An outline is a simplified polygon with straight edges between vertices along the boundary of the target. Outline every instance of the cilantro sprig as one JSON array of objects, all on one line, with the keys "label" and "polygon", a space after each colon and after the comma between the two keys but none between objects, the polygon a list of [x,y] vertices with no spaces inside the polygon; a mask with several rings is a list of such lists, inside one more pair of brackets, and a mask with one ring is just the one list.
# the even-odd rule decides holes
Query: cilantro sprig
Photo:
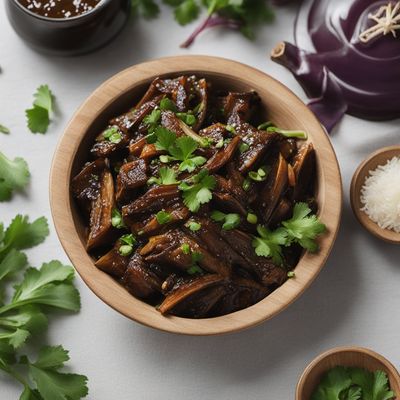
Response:
[{"label": "cilantro sprig", "polygon": [[316,241],[317,236],[326,231],[326,226],[318,220],[317,216],[311,214],[311,210],[306,203],[296,203],[294,207],[292,219],[282,222],[282,226],[272,231],[261,225],[256,226],[259,236],[254,236],[252,244],[255,249],[256,255],[264,257],[271,258],[273,262],[280,266],[283,262],[282,249],[283,246],[287,247],[295,243],[312,252],[316,252],[319,247]]},{"label": "cilantro sprig", "polygon": [[26,110],[26,115],[27,119],[28,127],[32,133],[46,133],[50,122],[50,117],[54,110],[54,96],[48,86],[49,85],[41,85],[37,90],[34,96],[34,100],[32,108]]},{"label": "cilantro sprig", "polygon": [[208,170],[204,169],[202,171],[188,180],[183,182],[179,185],[179,189],[182,191],[182,195],[184,200],[184,204],[188,207],[191,212],[197,212],[202,204],[208,203],[212,198],[212,190],[214,190],[216,185],[216,181],[213,176],[209,175]]},{"label": "cilantro sprig", "polygon": [[320,383],[312,395],[310,400],[390,400],[395,398],[395,393],[390,390],[387,374],[380,370],[373,372],[360,368],[349,368],[338,366],[328,371],[322,378]]},{"label": "cilantro sprig", "polygon": [[[36,361],[32,362],[24,355],[19,354],[19,350],[31,336],[43,331],[48,326],[48,319],[47,314],[53,309],[77,312],[80,308],[80,296],[73,284],[74,272],[73,268],[62,264],[58,261],[51,261],[42,265],[40,269],[28,267],[28,260],[26,256],[21,250],[27,249],[42,243],[49,232],[46,218],[39,218],[31,223],[26,216],[17,215],[5,230],[4,225],[0,223],[0,291],[1,295],[0,300],[0,370],[14,378],[23,385],[23,392],[20,399],[45,400],[77,400],[87,395],[87,377],[80,375],[66,373],[59,371],[69,359],[68,352],[61,347],[44,347],[40,350]],[[3,294],[9,292],[8,285],[14,282],[14,294],[9,299]],[[21,280],[19,277],[22,271],[25,271]],[[28,373],[31,379],[27,377]]]},{"label": "cilantro sprig", "polygon": [[25,188],[29,181],[30,175],[27,163],[24,159],[18,157],[13,160],[8,159],[4,154],[0,152],[0,201],[5,201],[10,199],[14,191],[20,191]]},{"label": "cilantro sprig", "polygon": [[169,163],[175,161],[180,162],[179,167],[180,172],[188,171],[190,173],[194,171],[198,167],[202,165],[207,161],[205,157],[194,155],[199,146],[195,140],[188,136],[184,136],[177,138],[176,134],[163,127],[159,127],[155,129],[155,134],[157,139],[155,142],[156,150],[165,151],[169,154],[160,156],[160,161],[164,163]]}]

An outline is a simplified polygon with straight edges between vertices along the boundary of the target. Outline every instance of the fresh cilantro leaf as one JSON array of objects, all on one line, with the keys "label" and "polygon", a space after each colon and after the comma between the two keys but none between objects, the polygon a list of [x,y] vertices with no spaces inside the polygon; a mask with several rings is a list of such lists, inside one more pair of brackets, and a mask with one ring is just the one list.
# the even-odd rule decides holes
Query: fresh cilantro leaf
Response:
[{"label": "fresh cilantro leaf", "polygon": [[50,122],[50,115],[53,111],[54,96],[47,85],[41,85],[37,90],[34,96],[33,108],[26,110],[26,114],[28,122],[28,128],[34,133],[46,133]]},{"label": "fresh cilantro leaf", "polygon": [[182,136],[184,137],[179,137],[175,142],[175,146],[171,146],[169,150],[170,154],[178,160],[183,161],[190,157],[195,150],[196,150],[198,146],[196,142],[191,138],[187,136]]},{"label": "fresh cilantro leaf", "polygon": [[186,182],[182,182],[179,186],[179,188],[183,193],[184,204],[188,207],[191,212],[197,212],[202,204],[208,203],[212,198],[212,191],[216,185],[216,181],[214,177],[209,175],[208,170],[203,169],[199,174],[195,175],[192,179],[193,185]]},{"label": "fresh cilantro leaf", "polygon": [[326,232],[326,226],[318,220],[317,215],[311,215],[311,210],[306,203],[296,203],[294,209],[292,218],[282,223],[286,230],[290,242],[295,242],[300,244],[304,248],[312,252],[316,252],[319,248],[315,238],[320,234]]},{"label": "fresh cilantro leaf", "polygon": [[5,201],[10,199],[13,191],[18,190],[23,190],[29,182],[30,175],[27,163],[24,159],[18,157],[13,160],[8,159],[4,154],[0,152],[0,201]]},{"label": "fresh cilantro leaf", "polygon": [[363,400],[389,400],[394,398],[395,396],[394,392],[389,389],[388,378],[386,373],[380,370],[373,372],[368,371],[364,369],[358,368],[350,368],[349,371],[352,382],[362,388],[362,396]]},{"label": "fresh cilantro leaf", "polygon": [[8,342],[14,349],[21,347],[29,336],[30,332],[24,329],[17,328],[17,329],[11,332],[9,331],[4,332],[0,332],[0,340],[4,340]]},{"label": "fresh cilantro leaf", "polygon": [[156,137],[157,135],[157,140],[155,144],[157,150],[166,151],[168,152],[170,148],[174,143],[176,139],[176,134],[167,129],[162,127],[158,127],[155,131]]},{"label": "fresh cilantro leaf", "polygon": [[43,242],[49,233],[48,224],[46,218],[44,217],[39,218],[30,224],[27,216],[17,215],[12,221],[4,234],[3,242],[0,246],[0,260],[2,260],[8,252],[13,248],[18,250],[27,249],[37,245]]},{"label": "fresh cilantro leaf", "polygon": [[320,383],[315,391],[311,397],[311,400],[339,400],[342,392],[348,389],[352,385],[352,381],[348,372],[346,368],[340,366],[331,369],[324,375]]},{"label": "fresh cilantro leaf", "polygon": [[212,219],[217,222],[223,222],[225,219],[226,214],[220,211],[219,211],[216,210],[211,213],[211,219]]},{"label": "fresh cilantro leaf", "polygon": [[160,210],[156,215],[157,222],[161,225],[165,224],[171,221],[172,217],[171,214],[163,210]]},{"label": "fresh cilantro leaf", "polygon": [[65,362],[69,360],[68,352],[60,346],[56,347],[45,347],[41,349],[37,360],[33,363],[29,362],[29,371],[32,376],[33,380],[36,384],[39,392],[44,400],[78,400],[84,397],[88,394],[87,381],[87,377],[80,375],[60,372],[59,369],[63,367]]},{"label": "fresh cilantro leaf", "polygon": [[154,109],[150,114],[145,117],[144,117],[143,121],[148,127],[148,131],[151,133],[158,127],[161,116],[161,112],[160,109]]},{"label": "fresh cilantro leaf", "polygon": [[143,15],[143,17],[147,19],[151,19],[157,17],[160,12],[160,9],[157,3],[153,0],[131,0],[132,13],[133,12],[134,13]]},{"label": "fresh cilantro leaf", "polygon": [[43,134],[47,132],[48,127],[50,123],[50,120],[48,111],[40,107],[35,106],[31,109],[26,110],[26,115],[28,122],[28,126],[29,130],[33,133],[41,133]]},{"label": "fresh cilantro leaf", "polygon": [[165,167],[161,167],[159,171],[160,180],[160,184],[165,185],[175,184],[179,183],[177,180],[177,175],[175,171],[173,169]]},{"label": "fresh cilantro leaf", "polygon": [[50,89],[49,89],[48,85],[41,85],[37,90],[35,94],[34,95],[35,99],[33,104],[46,110],[50,113],[54,112],[53,111],[53,105],[54,97]]},{"label": "fresh cilantro leaf", "polygon": [[27,258],[25,254],[17,250],[12,248],[5,256],[0,263],[0,281],[22,270],[27,264]]},{"label": "fresh cilantro leaf", "polygon": [[44,263],[40,270],[33,268],[29,268],[26,272],[23,280],[21,284],[16,286],[16,290],[10,304],[0,308],[0,314],[6,310],[18,308],[27,304],[32,304],[45,305],[77,312],[80,308],[80,299],[79,294],[72,283],[74,275],[74,271],[72,267],[63,265],[58,261],[55,260],[48,263]]},{"label": "fresh cilantro leaf", "polygon": [[271,258],[273,262],[279,265],[283,264],[282,251],[281,246],[286,245],[287,241],[287,234],[284,228],[279,228],[274,231],[271,231],[261,225],[258,224],[257,231],[260,237],[254,237],[252,244],[255,249],[256,255],[264,257]]},{"label": "fresh cilantro leaf", "polygon": [[10,130],[5,126],[1,124],[0,125],[0,133],[9,134],[10,132]]},{"label": "fresh cilantro leaf", "polygon": [[352,386],[354,387],[350,387],[347,393],[343,396],[343,400],[361,400],[362,392],[361,388],[360,387]]},{"label": "fresh cilantro leaf", "polygon": [[185,25],[191,22],[197,18],[199,14],[200,10],[198,5],[196,1],[194,0],[184,0],[175,8],[174,13],[175,18],[177,22],[181,25]]}]

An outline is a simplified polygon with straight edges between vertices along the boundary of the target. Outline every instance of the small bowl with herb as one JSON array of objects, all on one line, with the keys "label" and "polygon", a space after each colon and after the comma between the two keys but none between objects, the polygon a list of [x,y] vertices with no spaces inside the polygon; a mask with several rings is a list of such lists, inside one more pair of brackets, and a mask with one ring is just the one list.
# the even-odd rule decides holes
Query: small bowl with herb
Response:
[{"label": "small bowl with herb", "polygon": [[296,391],[296,400],[379,400],[395,400],[400,392],[400,376],[397,370],[389,361],[379,354],[371,350],[358,347],[338,347],[330,350],[320,355],[309,364],[303,373],[298,383]]},{"label": "small bowl with herb", "polygon": [[6,0],[5,3],[7,15],[15,31],[28,45],[41,52],[57,55],[71,56],[90,52],[108,43],[124,26],[130,13],[130,0],[83,0],[79,1],[69,0],[43,0],[39,1],[31,0]]},{"label": "small bowl with herb", "polygon": [[377,237],[390,243],[396,244],[400,244],[400,145],[386,147],[378,150],[366,158],[357,169],[352,179],[350,191],[351,203],[353,211],[358,220],[364,228]]},{"label": "small bowl with herb", "polygon": [[52,210],[59,237],[73,263],[89,287],[108,304],[133,320],[166,331],[189,334],[208,335],[237,331],[252,326],[276,315],[297,298],[318,274],[328,256],[336,236],[340,220],[342,195],[340,174],[335,154],[325,133],[312,114],[290,91],[262,72],[232,61],[212,57],[191,56],[166,58],[135,66],[117,75],[100,87],[78,111],[61,140],[54,158],[50,185]]}]

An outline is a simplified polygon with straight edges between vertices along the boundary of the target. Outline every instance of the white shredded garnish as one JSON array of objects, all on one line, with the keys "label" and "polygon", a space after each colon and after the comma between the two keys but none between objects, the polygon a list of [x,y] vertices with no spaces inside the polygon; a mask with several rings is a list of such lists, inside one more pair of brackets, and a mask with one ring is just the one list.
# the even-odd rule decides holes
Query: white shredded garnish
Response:
[{"label": "white shredded garnish", "polygon": [[360,209],[365,212],[371,220],[378,224],[383,229],[388,229],[400,233],[400,157],[394,157],[384,165],[380,165],[375,170],[370,171],[361,190],[361,202],[364,206]]},{"label": "white shredded garnish", "polygon": [[366,30],[359,35],[360,41],[366,43],[374,38],[381,35],[386,35],[390,33],[396,38],[396,31],[400,30],[400,0],[393,6],[391,0],[387,5],[380,7],[375,14],[369,14],[368,19],[374,20],[375,25]]}]

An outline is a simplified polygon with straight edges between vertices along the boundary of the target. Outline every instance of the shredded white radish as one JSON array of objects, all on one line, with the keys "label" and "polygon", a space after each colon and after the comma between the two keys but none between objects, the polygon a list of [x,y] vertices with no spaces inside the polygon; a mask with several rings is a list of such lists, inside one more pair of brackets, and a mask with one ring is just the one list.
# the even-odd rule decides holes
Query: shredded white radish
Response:
[{"label": "shredded white radish", "polygon": [[378,224],[383,229],[388,229],[400,233],[400,157],[394,157],[385,164],[378,166],[375,170],[371,171],[366,179],[361,191],[361,200],[363,207],[361,210],[367,214],[371,220]]}]

